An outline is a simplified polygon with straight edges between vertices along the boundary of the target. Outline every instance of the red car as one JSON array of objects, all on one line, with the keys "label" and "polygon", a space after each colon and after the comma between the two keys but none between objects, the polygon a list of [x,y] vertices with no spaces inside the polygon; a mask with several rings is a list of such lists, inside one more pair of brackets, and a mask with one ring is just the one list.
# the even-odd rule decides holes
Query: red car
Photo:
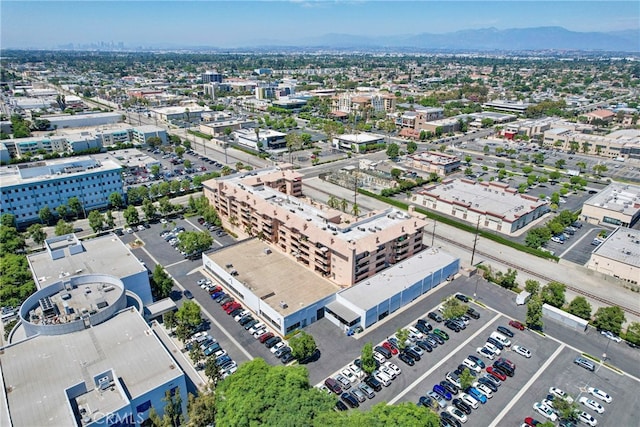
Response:
[{"label": "red car", "polygon": [[525,329],[525,326],[521,323],[517,321],[513,320],[511,320],[510,322],[509,320],[509,325],[521,331]]},{"label": "red car", "polygon": [[496,370],[491,366],[490,366],[486,368],[486,370],[487,372],[496,378],[502,381],[504,381],[508,378],[506,376],[497,370]]},{"label": "red car", "polygon": [[261,343],[263,343],[268,340],[268,339],[273,337],[275,335],[271,332],[267,332],[259,337],[260,344]]},{"label": "red car", "polygon": [[541,424],[540,422],[536,420],[531,417],[528,417],[524,419],[525,424],[526,424],[529,426],[533,427],[539,424]]},{"label": "red car", "polygon": [[385,341],[382,345],[382,347],[386,348],[388,350],[393,354],[391,355],[396,355],[398,354],[398,350],[393,345],[388,342]]},{"label": "red car", "polygon": [[218,285],[213,288],[209,290],[209,294],[213,294],[222,290],[222,287]]},{"label": "red car", "polygon": [[240,308],[242,307],[240,303],[235,302],[228,307],[225,310],[226,313],[229,314],[235,310],[235,309]]},{"label": "red car", "polygon": [[222,309],[225,310],[231,305],[235,303],[235,301],[233,300],[231,301],[230,301],[222,305]]}]

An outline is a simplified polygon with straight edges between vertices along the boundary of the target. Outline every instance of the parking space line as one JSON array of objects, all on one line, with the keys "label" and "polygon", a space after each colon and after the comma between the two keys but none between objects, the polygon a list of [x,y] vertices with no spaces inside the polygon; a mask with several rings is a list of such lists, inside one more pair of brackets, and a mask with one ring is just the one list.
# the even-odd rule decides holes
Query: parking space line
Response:
[{"label": "parking space line", "polygon": [[[249,360],[253,360],[254,358],[244,347],[240,345],[230,333],[220,324],[217,321],[196,299],[192,300],[201,308],[201,312],[205,313],[209,320],[217,326],[238,349],[246,355]],[[173,277],[169,272],[165,270],[166,273],[183,292],[185,289],[180,282],[173,278]],[[142,246],[141,249],[155,262],[153,263],[159,264],[157,260]]]},{"label": "parking space line", "polygon": [[558,256],[561,258],[563,257],[571,250],[576,246],[591,233],[588,232],[586,233],[585,233],[577,240]]},{"label": "parking space line", "polygon": [[388,404],[393,404],[400,400],[405,395],[414,388],[428,376],[443,364],[456,354],[472,340],[480,334],[499,318],[503,315],[497,314],[493,318],[461,344],[454,350],[450,352],[447,357],[443,358],[436,364],[430,369],[418,378],[394,398],[389,401]]},{"label": "parking space line", "polygon": [[170,268],[172,267],[188,261],[189,261],[188,259],[184,259],[171,264],[167,265],[164,266],[165,269]]},{"label": "parking space line", "polygon": [[539,369],[520,390],[516,394],[512,399],[494,419],[488,427],[495,427],[510,410],[518,401],[531,386],[542,374],[555,359],[566,346],[562,343],[559,348],[555,351]]}]

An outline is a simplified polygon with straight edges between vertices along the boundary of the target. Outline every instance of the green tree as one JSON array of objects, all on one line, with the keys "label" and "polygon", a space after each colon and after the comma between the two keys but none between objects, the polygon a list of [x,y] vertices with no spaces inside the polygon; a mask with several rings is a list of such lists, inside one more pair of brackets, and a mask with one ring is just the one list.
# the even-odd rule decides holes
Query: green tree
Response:
[{"label": "green tree", "polygon": [[89,213],[88,218],[89,224],[93,231],[95,233],[103,229],[104,223],[104,218],[102,214],[98,211],[94,210]]},{"label": "green tree", "polygon": [[412,140],[411,140],[407,142],[407,152],[408,154],[412,154],[416,152],[418,147],[417,146],[416,142]]},{"label": "green tree", "polygon": [[532,295],[536,295],[539,293],[540,289],[540,283],[537,281],[530,279],[529,279],[525,281],[525,291],[529,292]]},{"label": "green tree", "polygon": [[146,198],[143,201],[142,206],[142,210],[145,216],[146,221],[147,220],[151,220],[155,217],[156,213],[156,207],[150,199]]},{"label": "green tree", "polygon": [[197,397],[189,393],[188,404],[188,414],[189,422],[188,426],[198,427],[201,426],[211,426],[216,425],[216,394],[210,390],[209,390],[199,393]]},{"label": "green tree", "polygon": [[15,215],[14,215],[6,213],[0,217],[0,225],[11,227],[15,228],[16,226]]},{"label": "green tree", "polygon": [[158,200],[159,208],[160,211],[163,216],[165,216],[172,212],[174,208],[170,201],[169,197],[164,197]]},{"label": "green tree", "polygon": [[153,164],[150,169],[150,171],[151,175],[155,176],[159,176],[160,174],[161,167],[157,164]]},{"label": "green tree", "polygon": [[161,264],[156,264],[153,273],[151,286],[154,293],[159,299],[166,298],[170,295],[174,284],[172,279],[168,276]]},{"label": "green tree", "polygon": [[[182,409],[182,400],[180,392],[178,388],[173,395],[171,390],[167,390],[163,399],[163,402],[165,402],[164,413],[159,425],[169,427],[178,427],[184,424],[184,415]],[[157,419],[154,423],[158,423]]]},{"label": "green tree", "polygon": [[205,374],[208,378],[213,387],[215,387],[222,377],[220,367],[216,364],[216,360],[214,357],[210,357],[205,361],[205,365],[204,370]]},{"label": "green tree", "polygon": [[387,145],[386,154],[390,159],[394,159],[398,158],[399,154],[399,148],[398,144],[394,143],[391,143]]},{"label": "green tree", "polygon": [[66,205],[62,204],[56,207],[56,212],[59,219],[65,219],[68,213],[68,208]]},{"label": "green tree", "polygon": [[[4,306],[10,306],[17,307],[30,295],[36,290],[27,260],[24,255],[16,255],[13,251],[7,252],[4,242],[0,240],[1,255],[0,262],[2,266],[2,274],[0,274],[0,300]],[[2,229],[5,226],[0,226],[0,239],[5,237]]]},{"label": "green tree", "polygon": [[82,204],[78,198],[76,197],[72,197],[67,200],[67,205],[72,214],[76,217],[78,217],[83,210],[83,208]]},{"label": "green tree", "polygon": [[162,140],[160,137],[156,136],[152,136],[146,139],[146,144],[152,148],[155,148],[161,145],[162,145]]},{"label": "green tree", "polygon": [[169,331],[177,326],[176,312],[174,311],[169,311],[163,315],[163,321],[165,326]]},{"label": "green tree", "polygon": [[42,224],[33,224],[27,228],[27,232],[28,234],[34,242],[39,245],[43,245],[47,237],[47,235],[43,228]]},{"label": "green tree", "polygon": [[54,219],[54,216],[51,210],[47,205],[39,210],[38,215],[40,219],[43,224],[48,225],[52,223]]},{"label": "green tree", "polygon": [[631,322],[631,323],[628,327],[626,332],[625,339],[630,342],[637,345],[640,345],[640,322]]},{"label": "green tree", "polygon": [[62,219],[60,219],[57,223],[55,227],[55,232],[56,236],[60,236],[72,233],[73,231],[73,227],[71,223],[67,223]]},{"label": "green tree", "polygon": [[178,235],[178,246],[181,251],[191,254],[201,253],[210,248],[213,243],[213,239],[209,232],[186,231]]},{"label": "green tree", "polygon": [[193,345],[189,351],[189,356],[191,359],[195,367],[198,367],[201,361],[206,357],[203,350],[200,346],[201,345]]},{"label": "green tree", "polygon": [[577,399],[573,399],[571,403],[565,399],[554,399],[553,404],[554,410],[558,411],[560,419],[575,421],[578,421],[578,415],[580,411],[578,407]]},{"label": "green tree", "polygon": [[446,319],[450,319],[459,317],[465,314],[468,309],[468,305],[464,304],[455,298],[449,298],[445,299],[442,305],[443,307],[443,317]]},{"label": "green tree", "polygon": [[570,303],[567,309],[569,313],[584,319],[589,321],[591,318],[592,307],[585,297],[581,296],[576,296]]},{"label": "green tree", "polygon": [[546,227],[537,227],[537,228],[530,229],[525,238],[525,245],[529,247],[536,248],[544,245],[551,238],[552,234],[550,230]]},{"label": "green tree", "polygon": [[316,352],[317,346],[313,337],[309,334],[303,331],[301,331],[289,340],[289,345],[292,351],[292,355],[299,361],[312,356]]},{"label": "green tree", "polygon": [[551,305],[555,307],[560,308],[565,304],[565,293],[566,285],[555,281],[547,284],[541,291],[542,302]]},{"label": "green tree", "polygon": [[376,368],[375,360],[373,356],[373,348],[372,343],[368,342],[364,344],[364,345],[361,351],[361,368],[367,375],[371,374]]},{"label": "green tree", "polygon": [[543,326],[542,311],[542,307],[543,305],[541,297],[538,295],[532,295],[527,304],[527,308],[526,323],[528,328],[535,330],[542,330]]},{"label": "green tree", "polygon": [[190,169],[193,165],[191,160],[187,159],[185,159],[183,164],[186,169]]},{"label": "green tree", "polygon": [[335,397],[328,395],[309,385],[307,369],[302,366],[271,366],[262,359],[257,358],[249,362],[242,364],[236,372],[217,385],[216,392],[216,425],[245,427],[254,426],[307,426],[324,413],[334,414]]},{"label": "green tree", "polygon": [[123,207],[124,205],[124,201],[121,194],[118,192],[114,192],[109,195],[108,201],[109,199],[109,205],[113,208],[117,210]]},{"label": "green tree", "polygon": [[0,225],[0,255],[2,255],[19,252],[25,247],[25,240],[23,236],[19,233],[15,227],[9,227],[4,225]]},{"label": "green tree", "polygon": [[182,325],[192,330],[197,326],[202,323],[201,310],[199,305],[192,301],[185,301],[181,307],[177,310],[176,314],[176,318],[178,326]]},{"label": "green tree", "polygon": [[397,339],[398,343],[398,345],[401,351],[405,349],[406,345],[406,343],[409,337],[409,333],[408,329],[402,328],[401,328],[396,331],[395,335]]},{"label": "green tree", "polygon": [[106,223],[108,227],[112,229],[115,228],[115,219],[111,210],[108,210],[106,213],[104,218]]},{"label": "green tree", "polygon": [[133,206],[129,205],[123,212],[123,215],[127,224],[131,225],[135,224],[139,222],[139,215],[137,209]]},{"label": "green tree", "polygon": [[599,307],[595,314],[593,325],[600,330],[607,330],[612,332],[615,334],[620,334],[622,325],[626,320],[623,310],[617,306],[613,306],[611,307]]},{"label": "green tree", "polygon": [[475,378],[471,373],[469,369],[470,368],[465,368],[459,377],[461,385],[461,389],[464,390],[468,388],[470,386],[475,382]]}]

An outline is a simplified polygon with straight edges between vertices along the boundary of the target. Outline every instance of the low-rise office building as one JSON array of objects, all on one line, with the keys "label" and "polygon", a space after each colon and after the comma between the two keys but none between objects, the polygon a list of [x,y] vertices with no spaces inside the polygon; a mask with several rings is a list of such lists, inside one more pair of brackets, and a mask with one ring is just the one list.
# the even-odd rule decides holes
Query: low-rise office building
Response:
[{"label": "low-rise office building", "polygon": [[467,221],[472,224],[477,224],[481,227],[509,235],[538,219],[549,211],[547,204],[539,198],[520,193],[506,184],[495,182],[477,182],[465,179],[445,180],[438,184],[427,186],[412,195],[412,200],[416,205]]},{"label": "low-rise office building", "polygon": [[115,124],[122,121],[122,115],[118,113],[103,112],[99,113],[88,113],[69,115],[44,115],[39,118],[45,119],[50,122],[49,130],[69,128],[90,127]]},{"label": "low-rise office building", "polygon": [[521,101],[499,100],[495,100],[493,101],[487,102],[482,105],[483,109],[487,109],[506,112],[509,113],[521,114],[525,114],[528,107],[536,105],[535,103],[528,103]]},{"label": "low-rise office building", "polygon": [[578,152],[586,154],[610,158],[623,158],[640,159],[640,131],[633,129],[625,129],[616,131],[604,136],[585,133],[579,131],[563,125],[563,126],[550,129],[544,133],[544,145],[568,152]]},{"label": "low-rise office building", "polygon": [[155,137],[160,138],[162,144],[167,144],[168,140],[167,133],[165,129],[154,125],[141,125],[133,128],[131,133],[132,137],[132,142],[144,145],[147,144],[148,138]]},{"label": "low-rise office building", "polygon": [[608,224],[617,225],[625,227],[632,227],[640,218],[640,186],[628,184],[613,183],[608,186],[584,202],[580,217],[585,221],[594,224]]},{"label": "low-rise office building", "polygon": [[0,389],[0,418],[6,426],[25,427],[49,425],[88,427],[111,425],[140,426],[146,421],[152,408],[161,416],[164,412],[166,393],[182,397],[181,413],[186,414],[187,391],[185,375],[140,314],[141,302],[129,304],[131,295],[125,295],[123,284],[115,277],[103,274],[90,274],[60,280],[37,292],[25,301],[20,310],[20,323],[13,331],[11,344],[0,349],[0,370],[4,385]]},{"label": "low-rise office building", "polygon": [[[274,150],[286,148],[286,133],[276,131],[267,129],[246,128],[236,130],[233,134],[237,143],[245,146],[257,151],[264,150]],[[256,134],[256,129],[258,130],[258,134]]]},{"label": "low-rise office building", "polygon": [[70,197],[77,197],[86,211],[109,206],[109,196],[113,193],[117,193],[124,197],[121,167],[111,160],[99,161],[91,157],[79,157],[42,161],[0,167],[0,178],[2,182],[0,212],[14,215],[18,226],[40,221],[38,214],[41,209],[46,206],[54,213],[58,205],[66,205]]},{"label": "low-rise office building", "polygon": [[625,227],[619,227],[608,235],[605,241],[597,246],[592,252],[587,266],[588,268],[623,280],[636,285],[640,282],[640,230],[632,229]]},{"label": "low-rise office building", "polygon": [[357,134],[345,134],[334,136],[332,143],[334,148],[348,150],[359,153],[368,151],[368,147],[387,143],[384,136],[366,133],[359,133]]},{"label": "low-rise office building", "polygon": [[446,176],[459,170],[461,163],[460,159],[456,156],[438,152],[424,152],[407,156],[406,164],[411,168],[430,174],[434,173],[442,177]]}]

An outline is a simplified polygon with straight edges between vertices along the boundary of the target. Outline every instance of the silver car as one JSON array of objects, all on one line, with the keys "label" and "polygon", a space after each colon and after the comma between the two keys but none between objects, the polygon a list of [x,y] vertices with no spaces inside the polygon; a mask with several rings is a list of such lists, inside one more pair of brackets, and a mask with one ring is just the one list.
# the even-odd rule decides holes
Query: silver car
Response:
[{"label": "silver car", "polygon": [[364,402],[366,399],[366,397],[364,393],[358,388],[354,388],[350,393],[352,394],[354,398],[355,398],[360,402]]}]

